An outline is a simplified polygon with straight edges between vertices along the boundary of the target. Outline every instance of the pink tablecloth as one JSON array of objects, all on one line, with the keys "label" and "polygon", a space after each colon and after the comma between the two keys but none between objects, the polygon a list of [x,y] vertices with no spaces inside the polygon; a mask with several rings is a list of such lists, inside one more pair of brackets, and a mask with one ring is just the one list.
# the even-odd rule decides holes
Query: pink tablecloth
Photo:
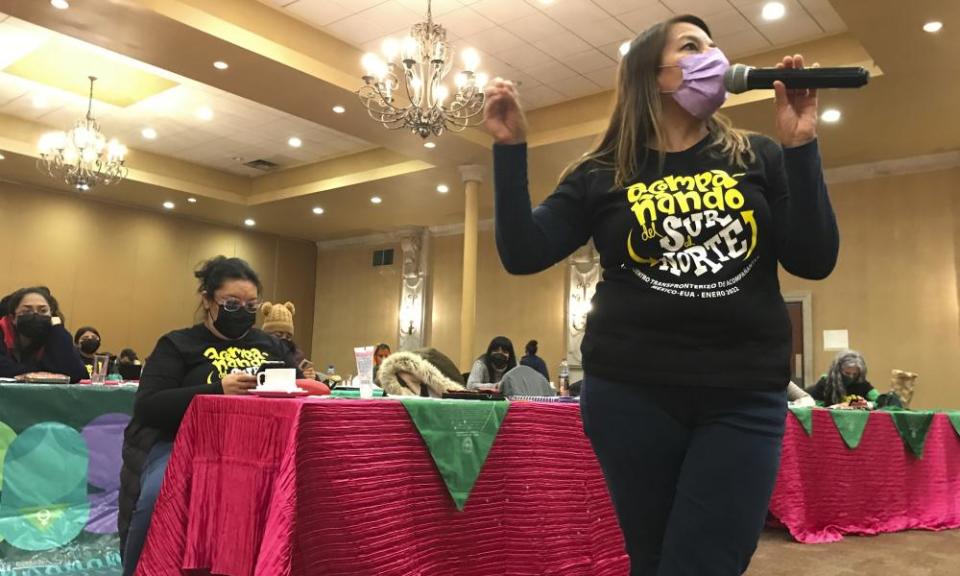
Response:
[{"label": "pink tablecloth", "polygon": [[[582,432],[577,405],[513,403],[464,511],[457,512],[425,447],[403,407],[396,401],[309,400],[302,401],[200,396],[193,403],[183,423],[165,479],[138,574],[148,576],[190,574],[386,576],[509,575],[626,575],[628,567],[621,536],[594,456]],[[960,441],[944,415],[937,415],[930,428],[922,461],[907,452],[888,414],[874,413],[857,450],[847,449],[826,411],[815,411],[813,436],[807,436],[793,415],[788,417],[781,469],[770,510],[802,543],[838,540],[843,533],[870,534],[914,528],[941,529],[960,527]]]},{"label": "pink tablecloth", "polygon": [[551,575],[622,576],[628,572],[628,562],[606,489],[588,441],[583,437],[577,405],[513,403],[463,512],[457,512],[421,438],[398,401],[306,400],[302,401],[200,396],[193,403],[180,429],[137,574],[148,576],[177,575],[197,568],[199,574],[286,576],[303,574],[348,576]]},{"label": "pink tablecloth", "polygon": [[938,530],[960,528],[960,439],[945,414],[936,414],[928,432],[922,460],[917,458],[905,448],[889,413],[875,412],[871,414],[859,446],[854,450],[847,449],[827,410],[814,410],[812,434],[809,438],[795,417],[788,415],[781,465],[769,510],[799,542],[814,543],[838,541],[846,534],[868,535],[911,529]]}]

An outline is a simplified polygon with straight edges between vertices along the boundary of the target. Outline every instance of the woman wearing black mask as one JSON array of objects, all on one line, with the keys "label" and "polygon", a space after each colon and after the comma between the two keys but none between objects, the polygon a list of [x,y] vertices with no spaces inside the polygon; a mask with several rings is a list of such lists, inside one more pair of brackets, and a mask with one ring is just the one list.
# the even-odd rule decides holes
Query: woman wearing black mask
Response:
[{"label": "woman wearing black mask", "polygon": [[282,305],[264,302],[261,308],[264,318],[261,330],[279,339],[282,346],[287,354],[291,356],[296,366],[303,371],[304,378],[311,379],[316,379],[316,371],[311,361],[307,359],[304,351],[298,347],[294,340],[295,328],[293,318],[296,312],[295,305],[291,302],[286,302]]},{"label": "woman wearing black mask", "polygon": [[468,378],[468,388],[475,388],[487,384],[499,384],[505,373],[516,366],[517,362],[512,342],[506,337],[498,336],[491,341],[485,354],[478,358],[475,362]]},{"label": "woman wearing black mask", "polygon": [[879,392],[866,380],[867,368],[864,357],[858,352],[850,350],[839,353],[832,363],[827,373],[823,375],[817,383],[807,391],[818,403],[829,406],[842,403],[851,395],[859,396],[874,403],[879,396]]},{"label": "woman wearing black mask", "polygon": [[[99,331],[95,328],[90,326],[84,326],[76,331],[74,337],[74,342],[78,350],[82,361],[85,365],[88,371],[88,375],[92,375],[94,360],[94,356],[99,350],[101,343],[101,339]],[[115,359],[111,358],[111,362],[115,362]]]},{"label": "woman wearing black mask", "polygon": [[74,346],[70,335],[63,326],[57,301],[46,287],[31,287],[21,289],[6,298],[6,312],[0,320],[0,377],[12,377],[31,372],[47,372],[68,375],[74,383],[86,377],[86,371]]},{"label": "woman wearing black mask", "polygon": [[256,373],[261,363],[280,360],[292,368],[294,364],[277,339],[254,327],[260,303],[261,284],[255,271],[242,259],[219,256],[204,263],[196,273],[201,301],[202,321],[192,327],[171,332],[161,338],[145,364],[141,377],[132,419],[125,432],[119,523],[125,575],[134,574],[152,513],[179,425],[192,399],[199,394],[244,394],[256,387]]}]

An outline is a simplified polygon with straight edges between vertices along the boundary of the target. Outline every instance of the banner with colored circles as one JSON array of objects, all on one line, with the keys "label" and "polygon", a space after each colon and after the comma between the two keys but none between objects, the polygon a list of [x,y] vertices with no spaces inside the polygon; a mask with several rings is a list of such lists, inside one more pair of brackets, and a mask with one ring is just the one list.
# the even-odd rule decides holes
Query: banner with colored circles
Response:
[{"label": "banner with colored circles", "polygon": [[80,574],[94,576],[117,576],[121,573],[117,519],[123,433],[132,413],[135,389],[107,387],[0,384],[0,576],[28,576],[43,574]]}]

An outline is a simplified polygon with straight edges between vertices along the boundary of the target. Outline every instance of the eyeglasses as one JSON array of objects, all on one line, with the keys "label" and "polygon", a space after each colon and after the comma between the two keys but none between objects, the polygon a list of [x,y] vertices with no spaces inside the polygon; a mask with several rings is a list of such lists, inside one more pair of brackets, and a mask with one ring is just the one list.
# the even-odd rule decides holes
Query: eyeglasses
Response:
[{"label": "eyeglasses", "polygon": [[238,311],[242,308],[250,314],[256,314],[258,311],[261,304],[260,299],[251,300],[245,302],[236,298],[228,298],[224,300],[214,300],[228,312],[234,312]]},{"label": "eyeglasses", "polygon": [[14,314],[18,317],[23,316],[29,314],[34,314],[46,316],[51,316],[51,309],[47,306],[41,306],[35,307],[23,306],[25,307],[18,308]]}]

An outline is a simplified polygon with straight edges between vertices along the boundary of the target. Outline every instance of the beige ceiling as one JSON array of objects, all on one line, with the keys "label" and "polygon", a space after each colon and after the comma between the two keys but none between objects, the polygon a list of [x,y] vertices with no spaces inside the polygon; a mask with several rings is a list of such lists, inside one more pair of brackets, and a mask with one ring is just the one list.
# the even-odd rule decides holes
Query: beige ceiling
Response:
[{"label": "beige ceiling", "polygon": [[[456,166],[469,163],[490,164],[489,140],[479,131],[443,135],[431,151],[407,131],[386,131],[364,115],[353,93],[359,83],[359,57],[372,43],[407,26],[400,17],[374,20],[384,14],[418,14],[417,2],[402,0],[300,0],[287,6],[248,0],[119,0],[108,2],[74,2],[68,11],[53,10],[45,0],[4,0],[2,9],[21,21],[98,46],[194,85],[242,103],[247,112],[224,118],[222,135],[206,148],[214,149],[231,141],[231,131],[248,128],[252,110],[261,110],[363,143],[370,149],[326,160],[320,155],[295,168],[253,178],[238,175],[198,157],[144,146],[136,126],[126,127],[131,176],[118,187],[93,190],[91,198],[159,211],[162,201],[175,200],[178,208],[171,214],[237,226],[248,216],[257,219],[257,230],[312,240],[327,240],[421,226],[449,225],[462,221],[463,206]],[[616,21],[633,33],[638,23],[624,15],[638,9],[700,13],[716,29],[719,45],[750,65],[771,65],[786,52],[801,51],[824,65],[869,65],[876,75],[865,90],[822,92],[823,104],[842,108],[843,121],[821,128],[825,164],[839,166],[960,150],[960,120],[951,111],[960,87],[955,29],[960,27],[960,3],[931,0],[806,0],[788,3],[788,18],[771,28],[755,18],[763,2],[736,0],[556,0],[548,7],[535,0],[436,0],[436,20],[452,28],[457,45],[481,32],[457,26],[457,13],[495,23],[485,30],[501,30],[523,39],[520,52],[539,50],[586,79],[590,76],[569,66],[569,57],[537,46],[535,21],[559,35],[572,34],[589,46],[582,53],[622,43],[624,31],[595,34],[591,22],[599,29],[615,29]],[[602,90],[594,94],[544,102],[529,114],[532,171],[538,196],[544,194],[563,165],[575,157],[604,126],[611,94]],[[8,158],[0,163],[0,178],[58,188],[34,169],[35,144],[45,121],[0,110],[0,149]],[[771,133],[772,102],[761,93],[732,100],[725,110],[742,127]],[[265,126],[252,131],[267,152],[286,153],[286,127],[268,140]],[[531,76],[537,65],[513,66],[504,52],[489,47],[488,64]],[[942,19],[947,26],[938,36],[923,33],[920,26],[928,19]],[[481,217],[489,217],[492,203],[489,184],[481,197]],[[766,44],[736,44],[738,35],[760,35]],[[231,63],[228,72],[216,71],[210,64],[217,59]],[[445,196],[434,191],[440,182],[452,187]],[[346,105],[347,114],[333,114],[331,106]],[[200,198],[194,206],[183,203],[187,195]],[[182,132],[193,133],[202,128],[188,123]],[[368,201],[374,194],[384,199],[378,207]],[[504,6],[514,7],[514,18],[505,17]],[[327,211],[320,217],[310,211],[318,205]],[[536,76],[521,88],[535,90]],[[542,83],[561,88],[565,80]],[[528,26],[516,27],[520,19],[529,19]],[[368,31],[356,22],[370,22]]]}]

